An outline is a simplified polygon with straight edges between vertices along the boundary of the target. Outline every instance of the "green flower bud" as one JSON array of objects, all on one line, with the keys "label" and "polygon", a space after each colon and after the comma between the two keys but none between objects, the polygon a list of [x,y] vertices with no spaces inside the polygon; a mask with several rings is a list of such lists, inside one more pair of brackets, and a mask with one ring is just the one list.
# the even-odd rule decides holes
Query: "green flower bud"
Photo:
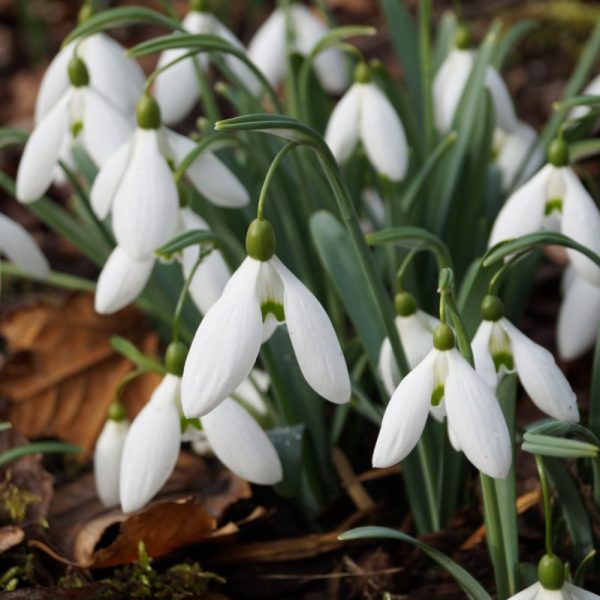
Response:
[{"label": "green flower bud", "polygon": [[456,48],[462,50],[466,50],[470,48],[472,44],[471,34],[467,26],[462,23],[457,29],[454,36],[454,43]]},{"label": "green flower bud", "polygon": [[563,586],[565,579],[565,574],[564,563],[555,555],[545,554],[538,563],[538,579],[544,589],[549,590],[560,590]]},{"label": "green flower bud", "polygon": [[276,238],[272,225],[269,221],[262,219],[255,219],[248,228],[246,239],[246,250],[248,255],[253,258],[262,262],[266,262],[274,255]]},{"label": "green flower bud", "polygon": [[81,24],[90,19],[94,14],[94,10],[92,4],[86,2],[81,8],[78,14],[78,24]]},{"label": "green flower bud", "polygon": [[498,296],[489,294],[484,297],[480,308],[483,319],[487,321],[491,321],[495,322],[501,319],[504,315],[504,306],[502,300]]},{"label": "green flower bud", "polygon": [[560,137],[554,139],[549,145],[547,154],[548,160],[554,167],[562,167],[569,164],[569,149],[568,144]]},{"label": "green flower bud", "polygon": [[208,10],[208,1],[206,0],[190,0],[189,5],[189,7],[190,11],[201,12],[207,12]]},{"label": "green flower bud", "polygon": [[447,324],[442,323],[438,325],[434,332],[433,339],[433,344],[434,348],[440,351],[444,351],[451,350],[455,345],[455,338],[454,334],[452,330]]},{"label": "green flower bud", "polygon": [[356,83],[364,84],[370,82],[371,79],[369,66],[364,62],[360,62],[356,67],[354,73],[354,79]]},{"label": "green flower bud", "polygon": [[399,316],[406,317],[410,316],[416,313],[418,309],[418,305],[414,295],[408,292],[401,292],[396,295],[394,301],[396,312]]},{"label": "green flower bud", "polygon": [[151,130],[160,128],[161,124],[161,114],[159,105],[153,97],[146,93],[139,101],[136,108],[136,117],[138,128]]},{"label": "green flower bud", "polygon": [[70,61],[68,65],[68,74],[71,85],[75,87],[84,87],[89,85],[89,74],[85,64],[78,56],[74,56]]},{"label": "green flower bud", "polygon": [[120,422],[126,419],[127,415],[124,406],[122,402],[118,400],[114,400],[110,405],[107,418],[113,421]]},{"label": "green flower bud", "polygon": [[183,373],[184,367],[188,352],[187,346],[180,342],[173,342],[169,344],[165,353],[165,365],[169,373],[176,376],[181,376]]}]

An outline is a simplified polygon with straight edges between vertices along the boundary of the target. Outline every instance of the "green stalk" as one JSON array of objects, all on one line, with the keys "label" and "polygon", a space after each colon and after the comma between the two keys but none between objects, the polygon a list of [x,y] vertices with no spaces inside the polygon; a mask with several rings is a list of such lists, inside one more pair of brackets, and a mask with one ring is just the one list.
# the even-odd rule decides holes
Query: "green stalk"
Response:
[{"label": "green stalk", "polygon": [[70,290],[91,292],[95,292],[96,284],[92,281],[67,274],[61,272],[51,271],[47,277],[40,277],[26,271],[11,263],[2,262],[0,269],[0,273],[12,276],[27,279]]},{"label": "green stalk", "polygon": [[426,145],[429,151],[434,147],[435,141],[435,133],[433,122],[432,86],[433,74],[433,66],[431,52],[430,26],[431,18],[431,0],[422,0],[419,3],[419,51],[420,59],[421,91],[423,106],[423,126],[425,134]]}]

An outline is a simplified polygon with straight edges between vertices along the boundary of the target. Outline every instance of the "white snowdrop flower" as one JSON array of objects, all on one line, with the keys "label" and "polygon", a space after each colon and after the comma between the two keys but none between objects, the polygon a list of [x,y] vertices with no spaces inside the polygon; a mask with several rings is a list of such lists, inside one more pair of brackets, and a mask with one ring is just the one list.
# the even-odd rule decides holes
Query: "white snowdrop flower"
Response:
[{"label": "white snowdrop flower", "polygon": [[509,600],[600,600],[600,596],[585,590],[565,580],[565,564],[555,555],[545,554],[538,564],[538,577],[539,581],[531,585],[520,592],[510,597]]},{"label": "white snowdrop flower", "polygon": [[509,472],[512,458],[512,450],[509,432],[500,407],[492,391],[454,346],[454,335],[448,326],[440,324],[434,335],[434,347],[418,366],[404,377],[392,397],[385,412],[373,455],[373,466],[383,468],[396,464],[408,455],[416,445],[424,429],[429,412],[435,407],[438,413],[442,407],[446,413],[450,440],[455,448],[462,450],[470,462],[482,472],[491,477],[502,478]]},{"label": "white snowdrop flower", "polygon": [[36,200],[46,192],[59,171],[59,159],[72,166],[70,154],[72,145],[79,144],[84,148],[98,166],[102,166],[130,134],[131,124],[118,108],[105,96],[95,88],[89,85],[90,81],[86,66],[81,59],[76,57],[69,64],[69,74],[71,85],[49,112],[43,117],[30,136],[24,150],[17,174],[16,195],[21,202],[31,202]]},{"label": "white snowdrop flower", "polygon": [[[598,75],[590,82],[582,92],[581,95],[588,96],[600,96],[600,75]],[[585,117],[591,111],[591,107],[583,105],[581,106],[577,106],[572,109],[569,114],[569,118],[573,119],[577,119]]]},{"label": "white snowdrop flower", "polygon": [[[436,73],[433,82],[432,92],[433,96],[435,125],[437,129],[442,133],[450,130],[462,95],[476,60],[476,53],[468,48],[469,44],[467,40],[460,40],[458,36],[465,35],[462,27],[457,33],[457,46],[451,50]],[[494,108],[497,127],[506,132],[512,132],[519,126],[510,94],[502,78],[496,69],[491,65],[486,68],[485,77],[485,84],[490,93]]]},{"label": "white snowdrop flower", "polygon": [[[286,54],[288,50],[307,56],[328,32],[328,27],[305,6],[294,2],[287,9],[277,8],[263,24],[256,33],[249,45],[248,50],[249,57],[263,73],[272,85],[276,85],[283,80],[287,71],[287,61]],[[318,54],[314,62],[316,74],[321,84],[326,91],[333,94],[340,94],[348,87],[348,77],[347,64],[341,51],[330,48]],[[292,36],[291,47],[286,49],[286,29],[289,25]]]},{"label": "white snowdrop flower", "polygon": [[49,265],[45,257],[31,236],[23,226],[4,215],[0,213],[0,253],[7,257],[10,261],[25,271],[38,277],[43,278],[48,277],[50,270]]},{"label": "white snowdrop flower", "polygon": [[[161,108],[164,122],[170,124],[178,122],[186,116],[198,101],[200,93],[199,85],[195,71],[194,58],[189,57],[176,63],[159,74],[155,81],[155,96]],[[238,49],[244,50],[243,46],[236,36],[213,15],[205,11],[204,1],[192,2],[192,9],[182,21],[182,25],[187,32],[194,34],[211,34],[222,38]],[[260,84],[254,75],[246,65],[236,57],[226,53],[222,58],[233,73],[248,89],[252,93],[259,92]],[[157,68],[161,68],[176,60],[188,52],[188,49],[170,49],[162,53],[157,64]],[[203,53],[198,55],[195,59],[202,70],[206,70],[208,63],[207,55]]]},{"label": "white snowdrop flower", "polygon": [[[568,164],[568,149],[563,140],[555,140],[551,145],[549,153],[552,162],[546,165],[510,196],[496,218],[491,233],[489,243],[490,247],[500,242],[545,229],[557,229],[563,234],[586,246],[596,253],[600,253],[600,213],[594,201]],[[600,270],[595,263],[581,253],[569,248],[566,251],[572,264],[577,271],[593,283],[600,285]]]},{"label": "white snowdrop flower", "polygon": [[82,40],[75,40],[60,50],[49,66],[42,80],[36,101],[35,112],[35,122],[39,123],[50,111],[69,89],[68,64],[74,56],[75,48],[79,57],[86,63],[92,85],[126,114],[132,113],[139,98],[143,92],[145,77],[140,67],[136,61],[127,57],[125,49],[118,43],[103,33],[96,33]]},{"label": "white snowdrop flower", "polygon": [[[418,309],[416,301],[413,295],[407,292],[402,292],[396,295],[395,304],[397,315],[395,319],[395,323],[410,369],[415,368],[433,348],[433,332],[439,324],[439,320]],[[381,346],[378,365],[381,378],[387,393],[392,395],[396,389],[401,379],[396,361],[389,338],[386,337]]]},{"label": "white snowdrop flower", "polygon": [[534,342],[521,332],[505,318],[502,302],[497,296],[489,295],[483,299],[481,310],[483,319],[474,337],[472,344],[476,369],[479,374],[494,391],[501,376],[507,372],[516,372],[526,392],[538,408],[555,419],[573,423],[579,421],[579,415],[575,393],[549,351],[540,345]]},{"label": "white snowdrop flower", "polygon": [[129,429],[129,423],[123,407],[120,403],[113,403],[110,409],[108,418],[97,440],[94,452],[94,474],[97,493],[102,503],[108,507],[117,506],[120,502],[119,485],[121,460],[126,437]]},{"label": "white snowdrop flower", "polygon": [[331,115],[325,134],[325,139],[337,161],[343,163],[348,160],[360,140],[370,162],[378,172],[393,181],[400,181],[404,178],[408,166],[409,154],[406,137],[403,126],[394,108],[379,87],[369,81],[368,67],[362,64],[357,67],[356,81],[339,101]]},{"label": "white snowdrop flower", "polygon": [[132,422],[124,444],[120,475],[120,501],[123,512],[133,512],[143,507],[164,485],[175,467],[179,453],[181,440],[180,418],[177,406],[177,400],[179,396],[180,378],[168,373],[153,393],[148,403]]},{"label": "white snowdrop flower", "polygon": [[[507,133],[497,127],[494,132],[494,161],[501,173],[503,189],[508,189],[512,184],[520,185],[529,179],[542,165],[544,158],[543,148],[538,144],[523,169],[523,164],[527,156],[537,139],[537,133],[531,126],[524,122],[519,121],[515,130]],[[515,176],[521,171],[519,179],[515,181]]]},{"label": "white snowdrop flower", "polygon": [[565,271],[563,279],[563,299],[559,311],[557,329],[557,344],[558,352],[563,360],[575,360],[594,347],[600,322],[600,286],[595,285],[586,278],[578,275],[574,268],[570,267]]},{"label": "white snowdrop flower", "polygon": [[310,291],[274,256],[275,236],[269,221],[257,219],[249,227],[246,242],[248,256],[230,279],[221,297],[207,313],[196,332],[184,370],[182,386],[182,405],[184,413],[188,418],[202,416],[217,406],[238,387],[251,371],[257,358],[261,345],[273,332],[277,325],[286,322],[292,345],[302,373],[309,385],[324,398],[337,403],[347,402],[350,397],[350,380],[342,352],[333,327],[322,306]]}]

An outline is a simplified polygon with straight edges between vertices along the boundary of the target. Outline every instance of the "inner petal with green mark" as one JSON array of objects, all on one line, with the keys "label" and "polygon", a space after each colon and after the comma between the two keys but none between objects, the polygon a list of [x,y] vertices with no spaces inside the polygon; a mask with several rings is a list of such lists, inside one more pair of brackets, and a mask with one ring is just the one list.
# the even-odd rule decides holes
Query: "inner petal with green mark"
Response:
[{"label": "inner petal with green mark", "polygon": [[448,368],[446,355],[446,351],[439,351],[433,364],[433,390],[431,396],[431,405],[435,407],[439,406],[444,396],[444,389],[445,383],[448,373]]},{"label": "inner petal with green mark", "polygon": [[76,138],[83,128],[83,122],[78,120],[78,121],[73,122],[71,126],[71,133],[73,138]]},{"label": "inner petal with green mark", "polygon": [[549,216],[553,212],[555,211],[560,214],[562,213],[563,202],[562,198],[549,198],[546,202],[544,209],[545,216]]},{"label": "inner petal with green mark", "polygon": [[500,373],[502,368],[509,372],[514,371],[514,360],[511,349],[510,340],[500,322],[495,322],[490,335],[489,346],[489,350],[495,366],[496,372]]}]

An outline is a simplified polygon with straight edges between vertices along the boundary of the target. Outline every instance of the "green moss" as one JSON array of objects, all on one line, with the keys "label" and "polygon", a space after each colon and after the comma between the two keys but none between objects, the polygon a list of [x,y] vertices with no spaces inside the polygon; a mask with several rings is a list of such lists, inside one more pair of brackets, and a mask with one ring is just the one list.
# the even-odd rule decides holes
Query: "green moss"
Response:
[{"label": "green moss", "polygon": [[0,521],[11,523],[19,523],[24,521],[27,514],[28,508],[32,505],[40,502],[41,498],[37,495],[27,490],[21,489],[11,482],[8,476],[0,485]]}]

